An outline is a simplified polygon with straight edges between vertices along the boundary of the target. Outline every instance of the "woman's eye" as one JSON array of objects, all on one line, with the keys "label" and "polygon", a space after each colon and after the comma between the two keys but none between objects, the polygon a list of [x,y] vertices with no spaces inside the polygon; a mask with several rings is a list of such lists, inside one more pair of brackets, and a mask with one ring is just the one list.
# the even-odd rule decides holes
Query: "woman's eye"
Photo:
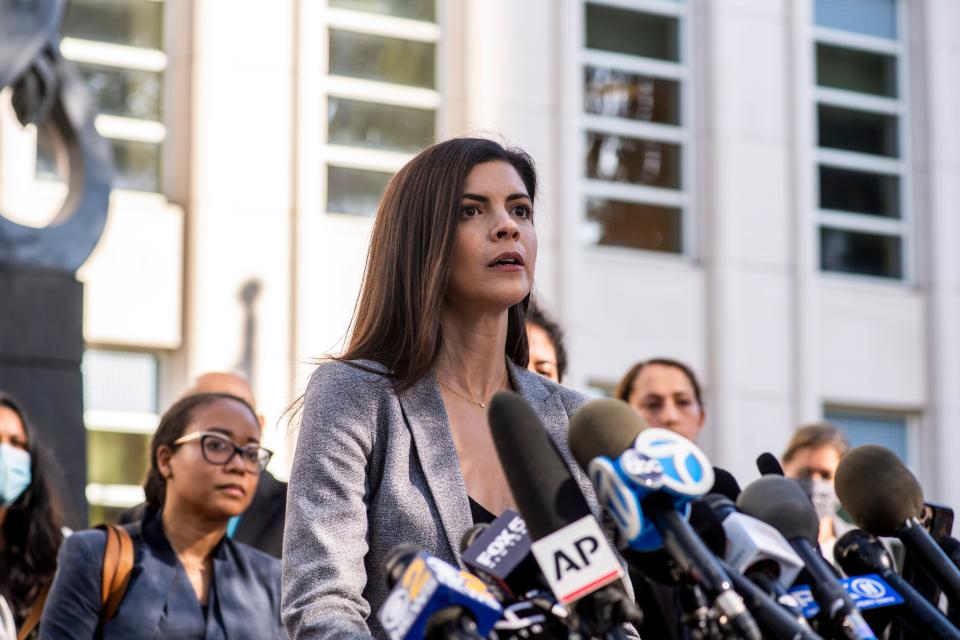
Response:
[{"label": "woman's eye", "polygon": [[474,217],[479,215],[480,211],[478,207],[470,205],[471,206],[464,206],[461,210],[461,214],[466,217]]},{"label": "woman's eye", "polygon": [[532,217],[532,211],[530,207],[523,205],[521,206],[515,207],[513,211],[516,216],[523,218],[528,218]]},{"label": "woman's eye", "polygon": [[212,438],[208,440],[207,447],[212,450],[217,451],[221,451],[227,449],[227,444],[220,440]]}]

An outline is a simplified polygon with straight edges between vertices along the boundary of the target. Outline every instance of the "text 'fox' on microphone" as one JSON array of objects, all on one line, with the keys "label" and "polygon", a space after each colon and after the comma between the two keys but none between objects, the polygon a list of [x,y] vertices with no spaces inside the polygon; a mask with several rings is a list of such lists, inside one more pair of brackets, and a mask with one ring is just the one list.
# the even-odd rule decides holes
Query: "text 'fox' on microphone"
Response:
[{"label": "text 'fox' on microphone", "polygon": [[585,635],[612,638],[625,638],[624,624],[641,620],[642,614],[626,593],[623,582],[625,572],[591,512],[583,494],[551,438],[536,414],[523,398],[512,392],[498,392],[490,402],[488,419],[494,443],[511,491],[533,541],[531,548],[544,575],[557,599],[569,609],[572,624]]},{"label": "text 'fox' on microphone", "polygon": [[760,630],[726,572],[687,521],[691,502],[708,491],[714,483],[713,468],[704,454],[692,442],[669,430],[648,428],[634,410],[621,400],[595,400],[580,408],[571,418],[569,441],[574,456],[593,482],[601,504],[611,515],[619,530],[621,546],[643,552],[665,547],[675,564],[710,596],[713,606],[740,637],[760,639]]}]

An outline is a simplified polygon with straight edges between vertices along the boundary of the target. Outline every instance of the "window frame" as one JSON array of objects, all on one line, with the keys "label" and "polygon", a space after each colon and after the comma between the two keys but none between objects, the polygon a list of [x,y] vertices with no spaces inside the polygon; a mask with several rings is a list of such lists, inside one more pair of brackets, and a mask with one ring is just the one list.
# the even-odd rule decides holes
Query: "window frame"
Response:
[{"label": "window frame", "polygon": [[[696,182],[694,144],[695,90],[693,86],[692,8],[690,0],[582,0],[579,4],[579,45],[575,59],[577,78],[575,83],[576,101],[576,143],[568,146],[579,177],[578,211],[577,223],[582,228],[592,225],[587,218],[587,203],[594,198],[615,200],[633,204],[679,208],[682,250],[678,252],[599,244],[584,233],[577,232],[578,244],[589,252],[607,256],[622,256],[629,259],[646,259],[691,262],[701,252],[697,242],[696,199],[693,186]],[[678,145],[680,150],[681,187],[676,189],[639,185],[587,178],[584,168],[586,149],[584,138],[590,131]],[[680,124],[676,125],[639,121],[587,113],[584,108],[584,71],[587,66],[605,68],[677,82],[678,88]],[[673,62],[586,48],[586,4],[606,5],[615,8],[676,18],[678,23],[678,45],[679,61]]]},{"label": "window frame", "polygon": [[[908,13],[904,0],[893,0],[896,4],[898,39],[892,40],[824,27],[816,25],[815,0],[809,3],[811,74],[812,83],[810,117],[813,198],[811,202],[814,233],[815,268],[821,277],[889,286],[900,288],[916,286],[918,277],[916,259],[916,227],[911,170],[912,155],[909,63],[909,48],[906,38],[909,34]],[[821,184],[819,172],[821,166],[895,176],[899,179],[898,205],[900,216],[896,219],[875,215],[820,208]],[[817,48],[820,44],[891,56],[894,60],[897,98],[893,98],[819,86],[817,76]],[[895,116],[898,154],[897,158],[821,147],[819,143],[819,109],[820,105]],[[824,228],[899,238],[900,244],[901,275],[896,277],[850,273],[823,269],[820,236]]]}]

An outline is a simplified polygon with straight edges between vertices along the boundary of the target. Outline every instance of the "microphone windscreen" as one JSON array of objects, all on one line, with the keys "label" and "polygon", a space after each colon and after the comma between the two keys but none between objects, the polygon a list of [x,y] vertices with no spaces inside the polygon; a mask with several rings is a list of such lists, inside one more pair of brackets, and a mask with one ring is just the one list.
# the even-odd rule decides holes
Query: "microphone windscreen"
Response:
[{"label": "microphone windscreen", "polygon": [[764,452],[757,457],[756,464],[761,475],[774,475],[785,476],[784,471],[780,463],[774,455],[769,452]]},{"label": "microphone windscreen", "polygon": [[526,524],[531,537],[537,540],[591,513],[583,494],[535,412],[524,399],[515,393],[503,391],[496,394],[490,402],[488,417],[493,441],[518,509]]},{"label": "microphone windscreen", "polygon": [[639,414],[623,401],[612,399],[599,399],[585,404],[574,413],[570,421],[568,436],[569,445],[574,457],[582,468],[586,469],[593,459],[600,456],[616,458],[627,449],[633,446],[637,436],[646,426]]},{"label": "microphone windscreen", "polygon": [[810,500],[796,482],[781,476],[767,475],[760,478],[745,488],[737,501],[737,507],[744,513],[767,523],[777,529],[786,539],[803,538],[816,546],[819,530],[819,520]]},{"label": "microphone windscreen", "polygon": [[741,492],[741,488],[735,477],[727,471],[718,467],[714,467],[715,482],[713,486],[708,493],[719,494],[725,496],[735,502],[738,498]]},{"label": "microphone windscreen", "polygon": [[417,547],[408,543],[402,543],[389,550],[384,561],[384,571],[387,585],[391,590],[401,578],[407,567],[419,551]]},{"label": "microphone windscreen", "polygon": [[723,558],[726,552],[727,539],[726,534],[720,519],[710,504],[701,500],[696,500],[691,503],[689,522],[699,536],[715,556]]},{"label": "microphone windscreen", "polygon": [[877,536],[894,536],[897,529],[909,519],[920,515],[923,509],[923,492],[917,480],[893,452],[883,447],[872,445],[864,445],[851,450],[841,459],[835,474],[834,486],[841,503],[859,527]]},{"label": "microphone windscreen", "polygon": [[460,542],[460,551],[462,555],[465,552],[490,525],[487,523],[477,523],[465,531]]}]

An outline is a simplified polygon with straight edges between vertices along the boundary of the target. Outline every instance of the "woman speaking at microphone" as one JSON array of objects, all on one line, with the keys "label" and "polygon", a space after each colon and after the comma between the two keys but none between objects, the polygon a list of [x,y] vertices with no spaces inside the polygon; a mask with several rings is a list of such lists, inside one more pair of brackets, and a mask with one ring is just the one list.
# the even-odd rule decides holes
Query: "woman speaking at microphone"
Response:
[{"label": "woman speaking at microphone", "polygon": [[506,388],[522,395],[539,415],[592,502],[594,497],[565,446],[568,417],[586,398],[525,369],[528,357],[524,315],[533,285],[537,251],[534,205],[538,178],[528,155],[484,139],[458,138],[424,150],[397,173],[387,187],[374,223],[363,282],[345,354],[322,363],[311,377],[304,395],[299,437],[290,480],[283,558],[283,618],[292,639],[383,637],[376,615],[388,592],[382,566],[387,553],[398,543],[408,543],[456,565],[461,535],[476,521],[488,520],[515,504],[487,424],[486,408],[493,395]]}]

